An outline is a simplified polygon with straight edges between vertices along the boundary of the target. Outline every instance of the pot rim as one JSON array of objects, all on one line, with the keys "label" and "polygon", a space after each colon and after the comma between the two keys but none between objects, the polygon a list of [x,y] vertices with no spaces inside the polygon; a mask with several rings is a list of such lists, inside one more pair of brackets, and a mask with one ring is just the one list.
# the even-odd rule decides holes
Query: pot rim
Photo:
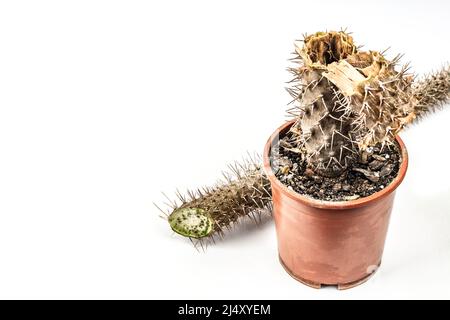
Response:
[{"label": "pot rim", "polygon": [[308,196],[302,195],[294,191],[287,188],[275,175],[270,164],[270,153],[273,141],[279,136],[280,132],[285,131],[288,127],[292,126],[295,120],[291,120],[278,127],[265,144],[263,156],[263,168],[272,185],[276,185],[283,193],[292,199],[313,207],[327,209],[350,209],[364,206],[388,195],[395,191],[395,190],[404,179],[408,165],[408,154],[405,146],[401,138],[397,134],[396,139],[401,151],[402,161],[397,175],[391,183],[381,190],[369,196],[354,200],[344,201],[333,201],[319,200]]}]

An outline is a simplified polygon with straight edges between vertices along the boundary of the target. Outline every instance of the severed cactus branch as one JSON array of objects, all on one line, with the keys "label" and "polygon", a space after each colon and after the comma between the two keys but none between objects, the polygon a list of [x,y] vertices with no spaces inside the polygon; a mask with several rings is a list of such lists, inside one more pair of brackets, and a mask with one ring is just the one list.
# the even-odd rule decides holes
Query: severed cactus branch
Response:
[{"label": "severed cactus branch", "polygon": [[178,193],[181,204],[173,206],[172,211],[168,216],[168,221],[173,231],[183,236],[193,239],[213,239],[217,236],[222,237],[225,230],[232,228],[234,224],[245,217],[251,218],[257,222],[260,215],[265,212],[271,213],[271,197],[270,184],[262,169],[261,160],[251,157],[243,162],[229,166],[231,173],[224,173],[225,179],[212,188],[205,188],[196,192],[189,191],[187,198]]}]

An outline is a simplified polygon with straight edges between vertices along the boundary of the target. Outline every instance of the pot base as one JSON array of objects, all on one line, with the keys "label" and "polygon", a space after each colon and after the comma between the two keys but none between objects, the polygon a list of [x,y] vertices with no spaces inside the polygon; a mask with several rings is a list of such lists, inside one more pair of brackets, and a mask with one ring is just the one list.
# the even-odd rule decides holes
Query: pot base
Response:
[{"label": "pot base", "polygon": [[374,269],[371,273],[364,277],[358,280],[352,282],[339,284],[340,283],[332,284],[324,284],[316,282],[306,279],[300,277],[296,275],[287,267],[279,255],[279,260],[281,264],[287,273],[293,278],[303,284],[316,289],[320,289],[323,286],[335,286],[339,290],[344,290],[349,289],[355,287],[364,283],[372,277],[380,265],[381,261],[378,263],[377,268],[374,268]]}]

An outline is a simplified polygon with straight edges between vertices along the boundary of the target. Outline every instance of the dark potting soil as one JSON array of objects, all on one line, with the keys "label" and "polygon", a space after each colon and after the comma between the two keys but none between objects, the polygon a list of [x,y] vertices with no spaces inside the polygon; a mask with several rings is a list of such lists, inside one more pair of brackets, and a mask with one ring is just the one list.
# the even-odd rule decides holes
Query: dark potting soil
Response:
[{"label": "dark potting soil", "polygon": [[315,174],[314,171],[307,167],[306,163],[302,158],[300,154],[288,150],[284,146],[289,145],[290,135],[289,133],[278,141],[271,151],[271,166],[277,178],[290,189],[295,191],[300,194],[308,196],[318,200],[333,201],[344,201],[353,200],[371,195],[376,192],[381,190],[391,183],[398,173],[401,160],[401,155],[397,144],[387,147],[381,148],[380,144],[370,149],[366,161],[359,160],[355,160],[344,173],[336,177],[325,177]]}]

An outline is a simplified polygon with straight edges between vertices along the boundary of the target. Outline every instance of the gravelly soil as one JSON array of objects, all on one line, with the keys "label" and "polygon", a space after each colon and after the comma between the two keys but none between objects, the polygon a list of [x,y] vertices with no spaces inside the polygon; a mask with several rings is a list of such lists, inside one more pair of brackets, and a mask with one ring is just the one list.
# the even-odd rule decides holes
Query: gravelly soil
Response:
[{"label": "gravelly soil", "polygon": [[278,144],[272,148],[271,157],[271,164],[277,178],[289,188],[303,195],[306,195],[316,199],[330,201],[339,201],[352,200],[368,196],[386,187],[397,176],[401,159],[399,149],[396,144],[390,148],[377,146],[373,147],[365,162],[360,159],[352,164],[344,173],[337,177],[323,177],[316,174],[309,168],[307,168],[306,162],[302,160],[300,154],[289,151],[284,148],[282,143],[289,141],[289,134],[280,139]]}]

